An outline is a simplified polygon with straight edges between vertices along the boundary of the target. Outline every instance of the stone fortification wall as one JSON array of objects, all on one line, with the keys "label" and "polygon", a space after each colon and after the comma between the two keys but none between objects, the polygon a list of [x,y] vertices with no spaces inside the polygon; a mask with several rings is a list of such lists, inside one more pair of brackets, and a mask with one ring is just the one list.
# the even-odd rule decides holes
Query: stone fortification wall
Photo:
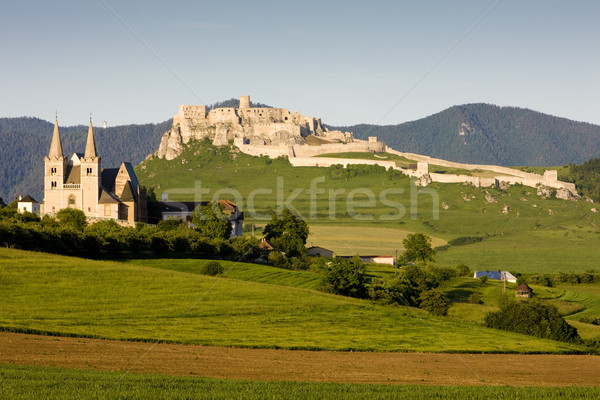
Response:
[{"label": "stone fortification wall", "polygon": [[385,143],[381,142],[369,142],[355,139],[352,143],[345,143],[325,144],[318,146],[295,145],[293,146],[296,157],[312,157],[324,154],[333,153],[356,152],[375,152],[380,153],[385,150]]},{"label": "stone fortification wall", "polygon": [[404,157],[413,160],[446,167],[453,168],[470,170],[481,169],[499,173],[500,174],[517,176],[525,178],[539,178],[540,175],[529,173],[506,167],[492,165],[470,164],[453,162],[449,161],[416,154],[397,151],[386,146],[386,152]]},{"label": "stone fortification wall", "polygon": [[[351,143],[345,143],[325,144],[318,146],[309,146],[304,144],[300,145],[296,144],[290,145],[264,145],[252,143],[245,143],[240,139],[235,139],[233,144],[237,147],[244,153],[255,156],[266,155],[277,157],[284,155],[290,157],[312,157],[329,153],[360,152],[381,152],[385,147],[384,142],[370,142],[359,140],[355,140]],[[372,160],[373,164],[385,162],[385,161]],[[364,160],[355,160],[357,164]]]},{"label": "stone fortification wall", "polygon": [[385,167],[386,169],[390,168],[398,169],[394,161],[390,161],[367,160],[338,158],[316,157],[295,157],[289,159],[291,165],[297,167],[328,167],[334,165],[343,165],[345,168],[349,165],[377,165]]},{"label": "stone fortification wall", "polygon": [[288,156],[291,160],[293,156],[293,150],[291,145],[277,145],[273,146],[265,145],[258,145],[246,144],[243,139],[239,138],[234,140],[234,145],[242,152],[249,155],[258,157],[261,156],[267,156],[271,158],[276,158],[282,156]]},{"label": "stone fortification wall", "polygon": [[[512,184],[522,184],[526,186],[534,187],[541,185],[557,189],[563,188],[568,190],[573,193],[576,193],[575,185],[571,183],[559,181],[555,170],[550,171],[546,171],[544,175],[534,174],[506,167],[493,165],[471,164],[459,163],[411,153],[400,152],[387,147],[386,152],[408,158],[420,162],[452,168],[471,170],[481,170],[490,171],[500,174],[492,178],[502,182],[506,182]],[[437,174],[431,173],[432,181],[437,182],[450,183],[471,182],[470,177],[465,175],[459,175]],[[481,186],[490,186],[482,182],[487,182],[487,178],[479,178],[482,183]]]}]

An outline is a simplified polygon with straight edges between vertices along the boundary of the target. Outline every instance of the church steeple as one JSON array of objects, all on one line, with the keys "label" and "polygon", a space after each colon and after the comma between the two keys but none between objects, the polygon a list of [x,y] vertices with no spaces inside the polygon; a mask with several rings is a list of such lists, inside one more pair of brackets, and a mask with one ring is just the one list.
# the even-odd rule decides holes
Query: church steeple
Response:
[{"label": "church steeple", "polygon": [[60,137],[58,123],[56,118],[55,122],[53,134],[50,148],[48,156],[50,158],[56,158],[63,157],[63,152],[62,145]]},{"label": "church steeple", "polygon": [[90,118],[90,122],[88,132],[87,142],[85,151],[84,158],[88,159],[97,157],[95,141],[91,117]]}]

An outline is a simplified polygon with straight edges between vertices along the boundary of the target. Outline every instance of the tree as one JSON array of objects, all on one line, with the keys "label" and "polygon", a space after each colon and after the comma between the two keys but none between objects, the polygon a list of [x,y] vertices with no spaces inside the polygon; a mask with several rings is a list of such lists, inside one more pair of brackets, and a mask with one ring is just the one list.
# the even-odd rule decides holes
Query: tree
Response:
[{"label": "tree", "polygon": [[351,260],[339,258],[328,259],[324,258],[321,262],[320,266],[323,273],[323,278],[322,285],[324,291],[340,295],[358,298],[365,298],[367,294],[367,288],[366,286],[367,278],[364,272],[364,265],[360,259],[356,256]]},{"label": "tree", "polygon": [[403,241],[403,243],[405,250],[399,260],[399,262],[405,263],[420,260],[424,262],[434,260],[435,251],[431,245],[431,238],[428,236],[421,233],[417,233],[413,234],[409,234]]},{"label": "tree", "polygon": [[231,223],[228,216],[223,212],[224,206],[218,202],[212,202],[204,205],[197,206],[192,215],[192,222],[196,227],[197,231],[201,233],[204,236],[216,239],[227,239],[231,236],[232,228]]},{"label": "tree", "polygon": [[450,300],[444,293],[439,290],[433,289],[422,292],[419,297],[420,303],[420,308],[424,309],[435,315],[441,316],[446,315],[450,306]]},{"label": "tree", "polygon": [[469,267],[466,265],[462,263],[456,266],[456,275],[459,276],[466,276],[470,275],[471,272]]},{"label": "tree", "polygon": [[80,210],[72,208],[65,208],[58,211],[56,215],[58,221],[61,226],[70,227],[78,231],[82,231],[87,225],[87,218],[84,213]]},{"label": "tree", "polygon": [[152,188],[147,189],[146,194],[148,223],[156,224],[160,222],[162,217],[162,212],[160,203],[157,199],[154,188],[150,187]]},{"label": "tree", "polygon": [[305,253],[306,249],[305,245],[309,234],[309,229],[307,223],[303,220],[295,215],[290,210],[285,209],[280,217],[276,215],[273,216],[270,223],[266,225],[264,230],[265,238],[271,242],[276,249],[285,253],[289,257],[299,256]]}]

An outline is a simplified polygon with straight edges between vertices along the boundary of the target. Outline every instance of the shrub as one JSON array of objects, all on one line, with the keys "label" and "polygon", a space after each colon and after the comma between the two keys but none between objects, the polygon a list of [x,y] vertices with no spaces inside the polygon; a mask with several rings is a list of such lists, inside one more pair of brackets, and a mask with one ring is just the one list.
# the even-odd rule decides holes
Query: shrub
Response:
[{"label": "shrub", "polygon": [[354,260],[349,260],[340,258],[328,259],[323,259],[321,266],[323,277],[322,286],[324,291],[350,297],[363,298],[367,297],[367,290],[366,283],[367,279],[364,273],[364,265],[358,257],[354,257]]},{"label": "shrub", "polygon": [[214,276],[221,275],[224,271],[224,269],[220,263],[216,261],[209,261],[201,266],[200,271],[200,273],[205,275]]},{"label": "shrub", "polygon": [[483,301],[480,293],[475,292],[471,294],[468,299],[469,303],[476,304],[483,304]]},{"label": "shrub", "polygon": [[469,267],[467,265],[460,263],[462,264],[458,264],[455,268],[457,277],[458,276],[466,276],[470,275],[471,272]]},{"label": "shrub", "polygon": [[584,316],[579,319],[580,322],[595,325],[600,325],[600,317],[588,316]]},{"label": "shrub", "polygon": [[483,284],[485,284],[487,282],[488,278],[487,276],[483,275],[479,277],[479,281]]},{"label": "shrub", "polygon": [[446,315],[450,306],[450,301],[446,295],[442,292],[435,289],[422,292],[419,297],[420,303],[420,308],[424,309],[435,315],[441,316]]},{"label": "shrub", "polygon": [[538,278],[538,283],[543,286],[549,287],[553,287],[554,285],[554,283],[551,277],[547,275],[543,275]]},{"label": "shrub", "polygon": [[447,243],[451,246],[459,246],[466,245],[480,242],[484,239],[482,237],[474,236],[462,236],[464,237],[459,237],[451,240]]}]

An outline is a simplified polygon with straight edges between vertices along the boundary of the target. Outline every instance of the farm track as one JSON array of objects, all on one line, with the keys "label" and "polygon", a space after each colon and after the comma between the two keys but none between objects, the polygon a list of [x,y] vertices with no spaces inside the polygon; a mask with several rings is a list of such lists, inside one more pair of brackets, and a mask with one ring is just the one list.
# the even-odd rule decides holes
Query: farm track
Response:
[{"label": "farm track", "polygon": [[157,344],[108,340],[55,337],[0,332],[0,363],[9,363],[22,365],[126,371],[178,375],[257,380],[303,381],[388,384],[461,385],[481,385],[485,382],[490,385],[532,386],[600,386],[600,356],[574,355],[530,355],[398,353],[340,352],[321,352],[259,349],[226,348],[168,344]]}]

